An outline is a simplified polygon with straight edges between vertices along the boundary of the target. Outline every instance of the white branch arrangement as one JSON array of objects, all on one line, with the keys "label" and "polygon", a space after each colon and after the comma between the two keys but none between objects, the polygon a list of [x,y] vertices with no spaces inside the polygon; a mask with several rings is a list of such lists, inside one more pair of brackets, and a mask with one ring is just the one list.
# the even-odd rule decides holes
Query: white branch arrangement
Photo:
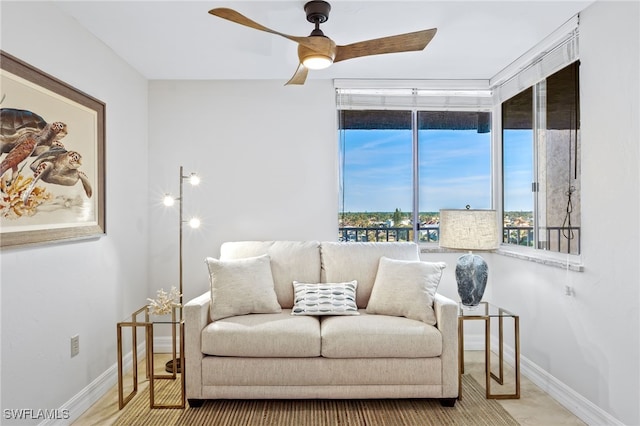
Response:
[{"label": "white branch arrangement", "polygon": [[163,288],[157,291],[157,299],[152,299],[148,298],[149,304],[153,314],[159,315],[163,315],[171,313],[172,308],[181,306],[180,302],[179,302],[181,295],[176,287],[172,286],[169,293],[165,292]]}]

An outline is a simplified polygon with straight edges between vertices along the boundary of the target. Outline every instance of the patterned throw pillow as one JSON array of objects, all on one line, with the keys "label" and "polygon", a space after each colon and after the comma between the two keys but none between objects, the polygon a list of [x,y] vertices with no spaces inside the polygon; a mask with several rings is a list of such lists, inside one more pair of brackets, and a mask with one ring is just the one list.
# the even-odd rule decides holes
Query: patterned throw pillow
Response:
[{"label": "patterned throw pillow", "polygon": [[294,294],[294,305],[292,311],[292,315],[359,315],[356,304],[356,295],[357,281],[353,281],[340,283],[301,283],[293,280]]}]

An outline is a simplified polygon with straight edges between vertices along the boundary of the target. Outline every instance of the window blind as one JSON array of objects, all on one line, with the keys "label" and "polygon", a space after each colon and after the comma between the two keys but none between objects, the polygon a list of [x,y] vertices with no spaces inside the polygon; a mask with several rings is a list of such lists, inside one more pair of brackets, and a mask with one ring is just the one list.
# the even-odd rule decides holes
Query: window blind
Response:
[{"label": "window blind", "polygon": [[335,80],[334,85],[336,92],[336,102],[338,110],[365,110],[369,109],[384,110],[432,110],[445,111],[450,110],[489,111],[492,106],[491,92],[488,87],[488,80],[466,81],[370,81],[348,80]]},{"label": "window blind", "polygon": [[533,48],[500,72],[489,81],[493,94],[493,103],[499,104],[541,81],[570,64],[578,60],[579,56],[579,15],[576,15]]}]

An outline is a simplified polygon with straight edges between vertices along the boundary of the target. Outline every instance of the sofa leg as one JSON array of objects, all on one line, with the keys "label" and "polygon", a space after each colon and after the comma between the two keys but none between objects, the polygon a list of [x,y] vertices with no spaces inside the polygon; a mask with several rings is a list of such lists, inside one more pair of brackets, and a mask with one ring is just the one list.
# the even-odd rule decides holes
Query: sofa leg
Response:
[{"label": "sofa leg", "polygon": [[204,400],[202,399],[188,399],[188,403],[191,408],[197,408],[202,406],[204,402]]},{"label": "sofa leg", "polygon": [[443,398],[439,400],[441,401],[440,402],[443,407],[454,407],[456,402],[457,398]]}]

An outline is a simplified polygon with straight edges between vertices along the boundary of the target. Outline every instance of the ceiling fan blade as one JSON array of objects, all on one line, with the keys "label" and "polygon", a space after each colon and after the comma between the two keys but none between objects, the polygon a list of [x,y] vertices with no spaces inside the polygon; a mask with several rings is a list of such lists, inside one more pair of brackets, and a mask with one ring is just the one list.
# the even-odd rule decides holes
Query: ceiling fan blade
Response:
[{"label": "ceiling fan blade", "polygon": [[336,46],[337,52],[333,63],[345,60],[364,56],[368,56],[382,54],[423,50],[436,34],[437,28],[425,30],[364,41],[342,46]]},{"label": "ceiling fan blade", "polygon": [[308,73],[308,69],[301,63],[300,63],[296,71],[289,81],[284,85],[302,85],[305,83]]},{"label": "ceiling fan blade", "polygon": [[304,45],[312,49],[317,49],[322,46],[318,40],[317,42],[317,37],[304,37],[294,36],[279,32],[266,27],[252,20],[232,9],[226,8],[216,8],[209,10],[209,14],[216,16],[247,27],[262,31],[281,36],[288,39]]}]

